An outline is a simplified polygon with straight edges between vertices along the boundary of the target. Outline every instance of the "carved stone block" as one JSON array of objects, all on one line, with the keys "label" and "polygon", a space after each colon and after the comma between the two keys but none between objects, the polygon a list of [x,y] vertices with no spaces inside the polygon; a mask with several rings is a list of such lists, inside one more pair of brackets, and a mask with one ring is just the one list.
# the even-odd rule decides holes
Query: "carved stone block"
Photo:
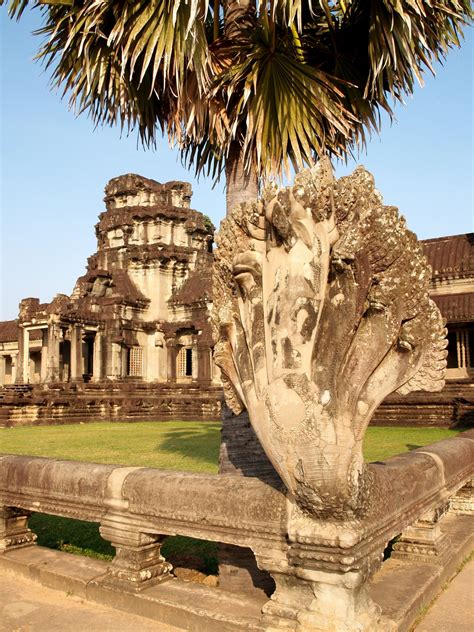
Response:
[{"label": "carved stone block", "polygon": [[440,508],[436,508],[425,514],[402,532],[400,537],[393,547],[392,556],[398,558],[420,559],[422,561],[431,561],[442,564],[449,558],[450,540],[442,531],[440,527],[440,523],[445,516],[448,507],[447,505]]},{"label": "carved stone block", "polygon": [[382,629],[380,608],[372,602],[368,594],[366,583],[367,575],[363,572],[352,572],[316,570],[307,570],[297,574],[272,573],[277,588],[262,610],[262,621],[268,630],[290,629],[300,632],[318,632],[322,631],[349,632],[355,630],[374,631]]},{"label": "carved stone block", "polygon": [[28,519],[31,513],[24,510],[8,507],[0,507],[0,554],[10,550],[35,545],[37,537],[28,527]]},{"label": "carved stone block", "polygon": [[362,452],[363,437],[376,407],[393,391],[403,395],[416,390],[441,391],[446,363],[446,332],[440,312],[428,295],[430,269],[421,247],[394,207],[384,206],[371,175],[360,166],[351,176],[335,181],[329,161],[322,159],[316,167],[296,175],[293,187],[266,190],[261,199],[237,206],[221,225],[215,255],[213,324],[216,341],[215,360],[221,369],[227,404],[236,415],[247,409],[253,427],[265,453],[297,504],[309,514],[341,520],[362,513],[371,487]]},{"label": "carved stone block", "polygon": [[459,514],[474,514],[474,477],[470,482],[460,489],[450,501],[450,511]]},{"label": "carved stone block", "polygon": [[122,515],[108,513],[101,523],[100,533],[103,538],[111,542],[117,551],[112,564],[108,568],[106,577],[102,580],[103,584],[119,587],[126,590],[138,591],[171,578],[172,565],[161,555],[162,536],[143,532],[140,522]]}]

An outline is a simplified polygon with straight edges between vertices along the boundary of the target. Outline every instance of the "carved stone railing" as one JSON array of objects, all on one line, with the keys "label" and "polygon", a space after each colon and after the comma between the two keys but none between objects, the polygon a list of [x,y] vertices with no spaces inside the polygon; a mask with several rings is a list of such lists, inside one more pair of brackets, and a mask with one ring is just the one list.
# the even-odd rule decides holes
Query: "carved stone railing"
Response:
[{"label": "carved stone railing", "polygon": [[450,504],[455,512],[473,513],[474,431],[468,431],[459,436],[368,466],[370,492],[366,506],[358,517],[345,521],[317,519],[303,512],[289,495],[254,478],[183,473],[144,468],[61,461],[42,458],[5,455],[0,458],[0,552],[33,545],[35,537],[27,527],[27,514],[33,511],[99,522],[101,535],[116,547],[116,555],[103,582],[107,585],[128,590],[137,590],[171,578],[171,565],[160,555],[161,543],[165,536],[179,534],[251,548],[261,568],[270,572],[276,583],[276,591],[262,609],[262,627],[269,630],[282,625],[294,630],[380,630],[380,611],[368,596],[367,581],[380,566],[386,545],[395,536],[402,534],[395,548],[395,555],[427,557],[441,562],[449,544],[443,537],[439,523]]}]

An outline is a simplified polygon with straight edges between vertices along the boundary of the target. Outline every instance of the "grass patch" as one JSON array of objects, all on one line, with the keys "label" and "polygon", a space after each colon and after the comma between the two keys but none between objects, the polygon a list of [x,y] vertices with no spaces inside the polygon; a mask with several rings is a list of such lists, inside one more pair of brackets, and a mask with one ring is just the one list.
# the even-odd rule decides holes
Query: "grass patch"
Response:
[{"label": "grass patch", "polygon": [[[5,453],[48,457],[61,459],[148,467],[199,472],[217,473],[220,436],[220,422],[191,422],[169,421],[163,422],[116,423],[94,423],[57,426],[47,426],[0,428],[1,451]],[[370,427],[367,431],[364,443],[364,456],[367,461],[383,460],[395,455],[456,435],[459,431],[442,428],[392,427]]]},{"label": "grass patch", "polygon": [[29,527],[38,537],[38,544],[45,547],[104,560],[111,560],[115,554],[115,549],[106,541],[101,538],[98,524],[62,517],[36,513],[32,515],[28,522]]},{"label": "grass patch", "polygon": [[220,422],[173,422],[107,423],[95,423],[54,426],[44,426],[5,428],[0,429],[1,451],[5,453],[47,457],[70,460],[137,466],[144,466],[187,471],[217,473],[220,435]]},{"label": "grass patch", "polygon": [[[4,428],[0,429],[1,451],[5,453],[41,456],[61,459],[151,467],[209,473],[217,473],[220,436],[220,423],[216,422],[175,422],[116,423],[96,423],[59,426],[47,426]],[[97,524],[41,514],[34,514],[29,521],[30,527],[38,536],[38,543],[43,546],[110,561],[114,554],[114,548],[100,537]],[[456,435],[459,431],[440,428],[389,427],[369,427],[364,442],[364,456],[367,461],[384,460],[392,456]],[[180,536],[167,538],[163,545],[163,555],[175,566],[185,566],[195,568],[209,574],[217,572],[217,544]]]},{"label": "grass patch", "polygon": [[444,428],[428,427],[429,428],[407,427],[385,427],[369,426],[364,441],[364,459],[369,462],[385,460],[393,456],[413,450],[447,438],[456,436],[461,431]]}]

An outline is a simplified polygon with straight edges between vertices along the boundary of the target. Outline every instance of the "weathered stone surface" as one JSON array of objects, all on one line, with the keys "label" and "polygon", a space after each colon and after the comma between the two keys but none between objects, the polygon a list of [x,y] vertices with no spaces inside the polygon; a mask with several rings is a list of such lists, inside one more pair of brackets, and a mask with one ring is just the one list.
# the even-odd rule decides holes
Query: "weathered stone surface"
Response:
[{"label": "weathered stone surface", "polygon": [[5,552],[29,546],[34,545],[36,540],[36,536],[28,527],[28,522],[29,512],[23,510],[10,507],[0,506],[0,554]]},{"label": "weathered stone surface", "polygon": [[362,440],[371,416],[382,400],[391,392],[407,393],[420,389],[437,391],[443,387],[446,351],[445,329],[439,311],[428,296],[429,268],[415,236],[406,229],[395,208],[384,206],[369,173],[359,167],[353,175],[334,182],[329,162],[321,161],[317,167],[296,176],[294,186],[279,191],[269,190],[262,201],[238,206],[223,223],[219,232],[214,279],[214,324],[217,340],[215,358],[222,371],[227,402],[236,414],[247,408],[253,426],[265,452],[297,503],[307,511],[319,516],[348,515],[361,509],[368,485],[362,455]]},{"label": "weathered stone surface", "polygon": [[464,485],[450,501],[450,510],[455,513],[461,514],[474,515],[474,478],[473,478]]},{"label": "weathered stone surface", "polygon": [[43,385],[17,386],[8,387],[0,391],[0,426],[13,427],[25,425],[54,425],[103,421],[133,422],[138,421],[191,420],[216,420],[220,419],[221,397],[221,388],[214,384],[167,384],[105,380],[100,382],[82,383],[70,383],[47,387]]},{"label": "weathered stone surface", "polygon": [[19,495],[24,497],[19,505],[5,499],[4,506],[21,506],[30,510],[85,520],[97,521],[105,513],[105,495],[108,478],[116,466],[65,461],[36,457],[10,456],[0,455],[0,495],[18,499]]},{"label": "weathered stone surface", "polygon": [[[363,514],[341,520],[337,514],[330,519],[311,516],[280,490],[255,478],[169,472],[148,468],[122,467],[60,461],[35,457],[5,456],[0,458],[0,505],[100,521],[102,534],[114,544],[118,552],[106,575],[94,581],[100,594],[143,591],[164,579],[170,579],[170,566],[159,554],[163,535],[183,535],[250,548],[256,556],[259,567],[272,575],[277,588],[263,610],[262,628],[270,631],[277,626],[299,631],[344,630],[376,631],[390,628],[380,617],[380,610],[371,602],[367,581],[382,564],[383,551],[390,540],[431,511],[436,515],[460,489],[471,483],[474,467],[474,430],[456,437],[367,467],[371,494]],[[433,560],[439,566],[443,556]],[[432,539],[436,549],[437,531]],[[164,582],[164,587],[178,580]]]}]

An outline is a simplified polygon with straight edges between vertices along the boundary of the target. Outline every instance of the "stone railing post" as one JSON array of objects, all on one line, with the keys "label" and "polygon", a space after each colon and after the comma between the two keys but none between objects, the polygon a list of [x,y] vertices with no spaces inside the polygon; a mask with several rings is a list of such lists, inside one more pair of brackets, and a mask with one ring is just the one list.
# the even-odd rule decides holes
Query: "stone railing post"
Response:
[{"label": "stone railing post", "polygon": [[121,514],[112,512],[107,514],[101,522],[100,529],[101,536],[112,544],[116,550],[116,555],[107,570],[107,575],[101,583],[107,585],[119,587],[126,590],[138,591],[165,580],[171,578],[172,565],[165,560],[161,553],[163,536],[144,532],[140,521]]},{"label": "stone railing post", "polygon": [[4,506],[0,508],[0,554],[15,549],[23,548],[29,546],[35,545],[37,537],[28,527],[28,519],[31,513],[25,510]]},{"label": "stone railing post", "polygon": [[102,583],[106,585],[117,586],[126,590],[137,591],[170,578],[172,567],[161,555],[162,536],[156,533],[152,526],[147,525],[143,520],[128,513],[128,501],[122,498],[122,488],[127,477],[130,473],[141,468],[133,467],[120,467],[113,470],[108,477],[105,504],[108,510],[101,520],[100,525],[100,533],[103,538],[111,543],[116,550],[116,554]]},{"label": "stone railing post", "polygon": [[268,632],[287,629],[297,632],[320,632],[324,630],[342,632],[381,630],[392,631],[391,622],[382,619],[380,607],[372,601],[368,589],[368,580],[381,566],[386,542],[382,534],[368,540],[360,534],[357,526],[350,522],[337,522],[314,519],[303,512],[292,502],[288,507],[288,549],[255,551],[258,567],[270,573],[275,582],[276,588],[270,599],[262,608],[262,622]]},{"label": "stone railing post", "polygon": [[351,559],[352,552],[343,551],[337,552],[334,547],[319,547],[317,554],[310,545],[305,553],[302,549],[293,560],[293,565],[285,565],[284,561],[256,555],[259,568],[269,571],[275,582],[276,588],[270,599],[262,608],[262,622],[268,632],[276,632],[282,629],[288,629],[300,632],[319,632],[323,630],[337,630],[337,632],[351,632],[355,630],[391,630],[389,621],[381,622],[381,610],[370,598],[368,591],[368,580],[382,563],[383,549],[367,557],[357,569]]},{"label": "stone railing post", "polygon": [[455,496],[451,498],[449,508],[451,512],[458,514],[474,514],[474,477],[469,482],[457,492]]},{"label": "stone railing post", "polygon": [[449,505],[445,505],[431,509],[403,531],[400,537],[393,547],[392,557],[404,559],[404,558],[419,559],[423,561],[430,560],[435,562],[444,563],[449,555],[449,548],[450,542],[448,537],[442,532],[440,524],[446,515]]}]

